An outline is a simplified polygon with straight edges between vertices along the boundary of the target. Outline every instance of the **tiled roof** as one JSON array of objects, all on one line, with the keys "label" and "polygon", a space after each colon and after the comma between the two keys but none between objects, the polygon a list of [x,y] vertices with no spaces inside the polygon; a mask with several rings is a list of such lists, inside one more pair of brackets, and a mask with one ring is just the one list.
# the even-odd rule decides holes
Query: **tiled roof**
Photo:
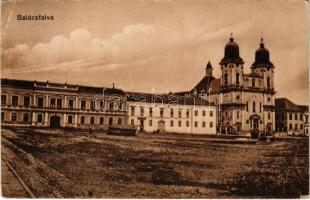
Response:
[{"label": "tiled roof", "polygon": [[33,89],[44,90],[60,90],[72,92],[86,93],[95,94],[102,94],[104,89],[105,93],[105,94],[114,95],[112,94],[120,95],[124,95],[124,93],[122,90],[114,88],[97,87],[87,86],[81,86],[64,83],[55,83],[51,82],[33,81],[22,80],[10,79],[1,79],[1,85],[4,86],[14,87],[15,88],[28,89],[35,90]]},{"label": "tiled roof", "polygon": [[192,89],[192,93],[195,89],[198,95],[200,93],[203,91],[205,92],[203,93],[207,93],[209,89],[211,83],[215,78],[212,76],[206,76]]},{"label": "tiled roof", "polygon": [[196,95],[190,94],[185,94],[184,96],[178,95],[174,93],[166,94],[159,94],[143,93],[131,92],[127,92],[126,95],[128,101],[139,102],[156,103],[171,104],[190,105],[197,105],[197,106],[201,105],[205,106],[214,105],[213,103],[209,104],[209,102],[201,98]]},{"label": "tiled roof", "polygon": [[276,98],[275,101],[276,110],[286,110],[295,111],[304,112],[308,112],[309,108],[308,106],[304,105],[297,105],[293,103],[293,102],[286,98]]}]

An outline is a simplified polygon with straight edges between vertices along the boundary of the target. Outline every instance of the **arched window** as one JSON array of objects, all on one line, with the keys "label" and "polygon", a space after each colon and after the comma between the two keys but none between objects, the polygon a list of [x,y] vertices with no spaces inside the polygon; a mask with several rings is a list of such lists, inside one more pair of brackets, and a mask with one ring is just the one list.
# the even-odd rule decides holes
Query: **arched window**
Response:
[{"label": "arched window", "polygon": [[43,115],[42,114],[38,114],[37,118],[37,122],[42,123],[43,121]]},{"label": "arched window", "polygon": [[256,103],[257,102],[253,101],[253,111],[255,114],[256,110]]},{"label": "arched window", "polygon": [[16,113],[12,113],[11,116],[11,121],[16,122],[17,120],[17,114]]},{"label": "arched window", "polygon": [[91,117],[90,120],[90,124],[94,124],[95,119],[93,118],[95,117]]},{"label": "arched window", "polygon": [[85,117],[83,116],[81,116],[80,121],[81,124],[84,124],[85,122]]},{"label": "arched window", "polygon": [[238,72],[236,75],[236,84],[239,85],[240,83],[239,78],[240,76]]},{"label": "arched window", "polygon": [[23,116],[23,121],[24,123],[28,123],[29,121],[29,114],[28,113],[24,113]]},{"label": "arched window", "polygon": [[68,117],[68,123],[71,124],[73,123],[73,118],[70,114]]},{"label": "arched window", "polygon": [[270,77],[267,77],[267,88],[270,88]]},{"label": "arched window", "polygon": [[255,79],[253,77],[252,82],[252,87],[255,87]]},{"label": "arched window", "polygon": [[224,84],[227,85],[228,83],[228,74],[226,72],[224,75]]}]

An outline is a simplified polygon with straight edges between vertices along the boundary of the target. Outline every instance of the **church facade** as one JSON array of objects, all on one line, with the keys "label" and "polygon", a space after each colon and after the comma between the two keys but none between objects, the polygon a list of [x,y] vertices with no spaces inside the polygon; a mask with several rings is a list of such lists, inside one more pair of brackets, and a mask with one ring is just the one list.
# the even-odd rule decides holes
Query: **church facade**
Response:
[{"label": "church facade", "polygon": [[269,57],[269,51],[266,49],[262,38],[258,49],[255,53],[255,62],[250,66],[251,71],[248,75],[244,71],[245,68],[243,59],[240,57],[238,44],[235,42],[233,37],[230,37],[229,42],[225,45],[224,55],[219,64],[221,71],[221,76],[217,78],[212,75],[213,68],[210,62],[206,65],[206,73],[203,79],[193,88],[191,92],[204,98],[217,105],[217,131],[223,133],[242,133],[254,130],[262,132],[273,132],[275,129],[275,99],[274,78],[274,66]]}]

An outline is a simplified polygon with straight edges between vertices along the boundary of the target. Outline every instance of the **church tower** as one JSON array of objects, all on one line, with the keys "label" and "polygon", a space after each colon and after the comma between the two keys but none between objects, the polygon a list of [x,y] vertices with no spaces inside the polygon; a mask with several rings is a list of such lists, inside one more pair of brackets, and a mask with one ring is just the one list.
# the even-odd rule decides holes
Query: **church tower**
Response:
[{"label": "church tower", "polygon": [[251,71],[257,74],[259,74],[262,78],[263,76],[263,87],[268,90],[274,90],[274,67],[273,63],[270,62],[269,53],[268,49],[266,49],[264,43],[263,38],[261,38],[261,41],[260,46],[255,53],[255,62],[252,64]]},{"label": "church tower", "polygon": [[231,34],[231,36],[228,43],[226,44],[224,52],[224,57],[219,64],[220,64],[222,72],[221,83],[222,87],[237,87],[243,84],[242,76],[243,74],[243,64],[244,64],[243,60],[239,55],[239,47],[238,45],[235,41],[234,43],[234,39]]},{"label": "church tower", "polygon": [[206,76],[211,77],[212,77],[212,74],[213,68],[210,62],[210,60],[207,64],[206,69]]}]

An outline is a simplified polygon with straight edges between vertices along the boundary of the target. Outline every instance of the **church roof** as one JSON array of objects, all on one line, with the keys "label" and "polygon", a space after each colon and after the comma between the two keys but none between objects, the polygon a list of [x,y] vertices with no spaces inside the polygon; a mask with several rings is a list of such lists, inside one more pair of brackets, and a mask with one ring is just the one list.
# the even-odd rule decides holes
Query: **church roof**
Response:
[{"label": "church roof", "polygon": [[221,65],[225,65],[230,63],[234,63],[238,65],[244,63],[243,59],[239,56],[239,47],[237,43],[233,41],[235,40],[233,38],[231,35],[230,40],[227,44],[226,44],[224,52],[224,59],[223,57],[220,63]]},{"label": "church roof", "polygon": [[248,74],[244,74],[245,76],[250,77],[258,78],[262,78],[260,75],[254,72],[252,72]]},{"label": "church roof", "polygon": [[200,94],[203,90],[205,93],[208,92],[211,82],[215,79],[213,76],[205,76],[192,90],[192,91],[196,90],[197,92],[197,94]]},{"label": "church roof", "polygon": [[263,38],[261,40],[260,47],[255,53],[255,61],[252,65],[252,68],[264,67],[271,68],[273,67],[273,65],[270,61],[268,48],[267,50],[264,45]]}]

